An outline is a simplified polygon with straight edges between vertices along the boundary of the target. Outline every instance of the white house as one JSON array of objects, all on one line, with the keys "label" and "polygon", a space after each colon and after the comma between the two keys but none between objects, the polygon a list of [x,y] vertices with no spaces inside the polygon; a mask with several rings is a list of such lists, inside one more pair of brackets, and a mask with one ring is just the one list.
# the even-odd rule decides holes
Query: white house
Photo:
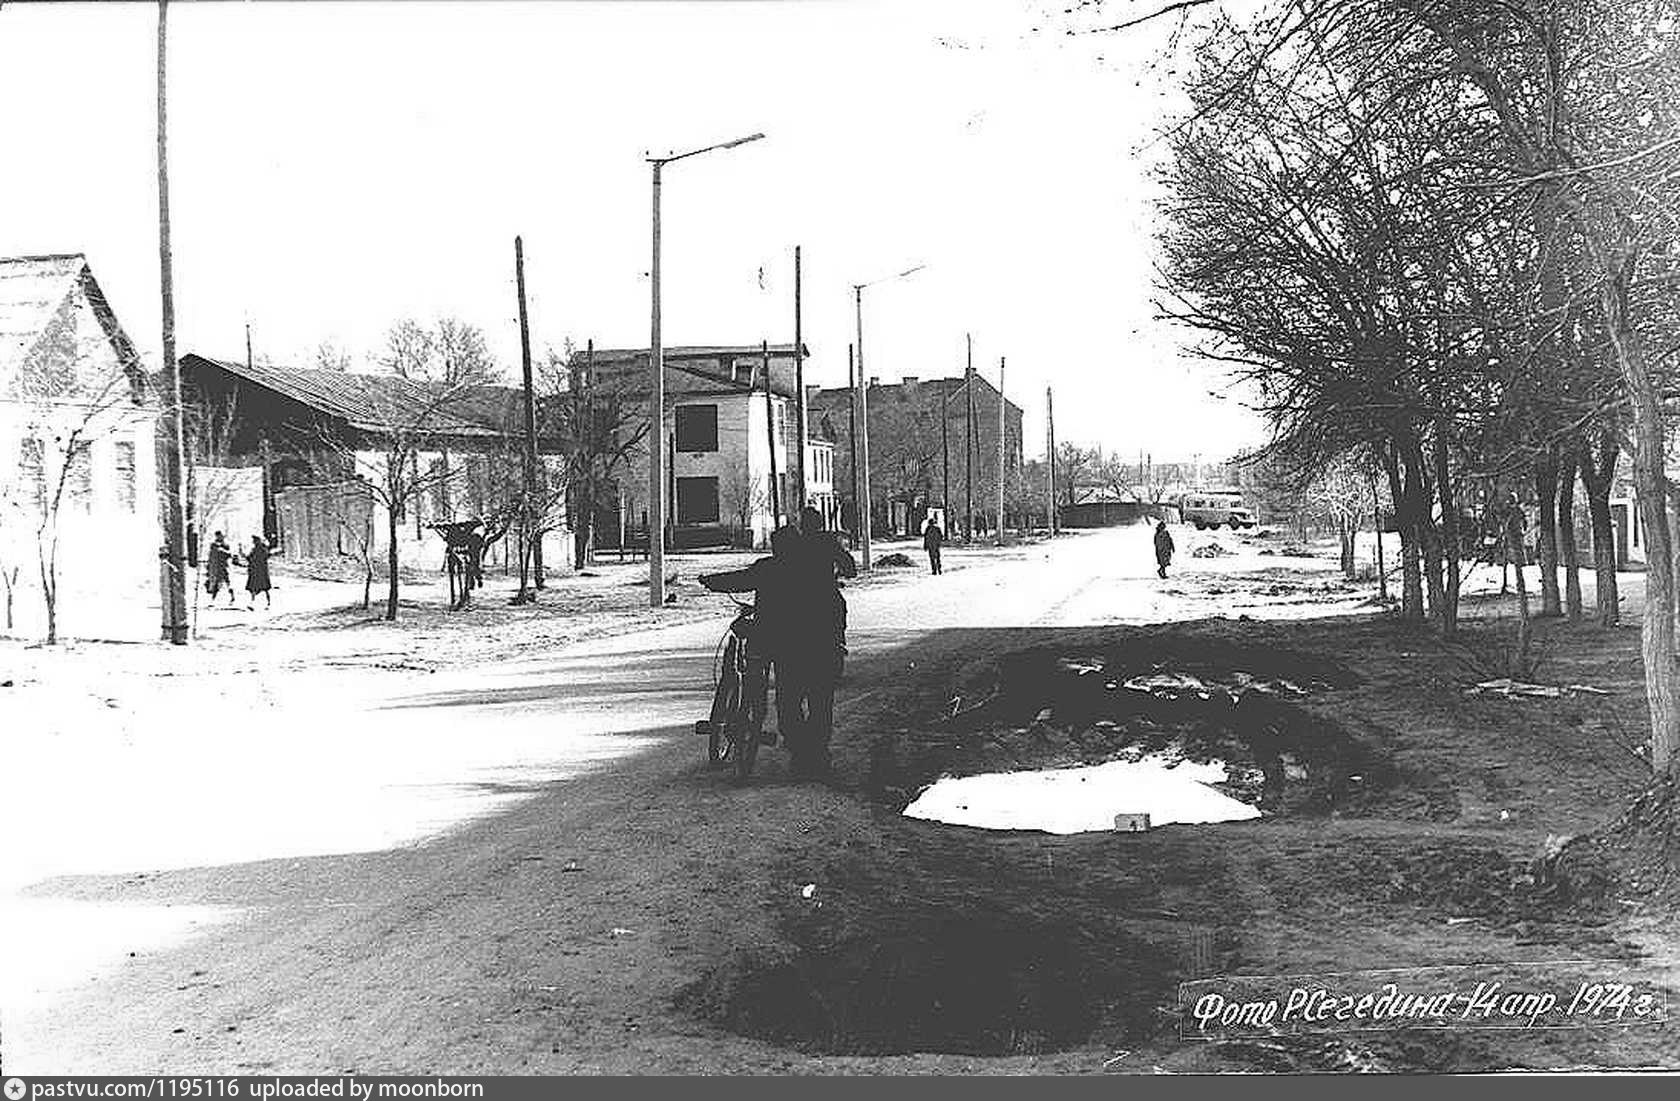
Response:
[{"label": "white house", "polygon": [[[667,409],[660,438],[667,461],[663,486],[672,546],[694,546],[733,543],[763,546],[778,520],[785,523],[804,502],[818,508],[831,523],[835,517],[833,442],[820,438],[807,439],[805,502],[795,500],[798,449],[794,346],[774,345],[765,350],[754,346],[679,346],[664,350]],[[651,380],[647,350],[593,350],[591,386],[614,395],[624,406],[646,410]],[[632,539],[644,537],[648,518],[648,448],[646,435],[629,453],[619,480],[619,520]]]},{"label": "white house", "polygon": [[0,258],[0,579],[15,631],[37,632],[45,618],[39,560],[55,533],[61,631],[87,623],[91,605],[125,590],[156,585],[160,528],[156,514],[154,416],[141,363],[82,254]]}]

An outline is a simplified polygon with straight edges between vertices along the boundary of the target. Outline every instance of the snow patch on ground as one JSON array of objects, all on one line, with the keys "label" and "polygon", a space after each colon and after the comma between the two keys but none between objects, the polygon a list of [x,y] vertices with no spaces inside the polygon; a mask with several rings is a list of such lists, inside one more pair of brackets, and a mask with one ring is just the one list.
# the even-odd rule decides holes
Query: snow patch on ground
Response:
[{"label": "snow patch on ground", "polygon": [[988,774],[942,779],[931,786],[904,810],[904,816],[949,824],[1001,830],[1035,830],[1056,834],[1112,830],[1116,814],[1149,814],[1151,827],[1173,823],[1199,824],[1260,818],[1260,810],[1206,786],[1228,778],[1223,762],[1197,763],[1154,756],[1134,761],[1117,761],[1090,767]]}]

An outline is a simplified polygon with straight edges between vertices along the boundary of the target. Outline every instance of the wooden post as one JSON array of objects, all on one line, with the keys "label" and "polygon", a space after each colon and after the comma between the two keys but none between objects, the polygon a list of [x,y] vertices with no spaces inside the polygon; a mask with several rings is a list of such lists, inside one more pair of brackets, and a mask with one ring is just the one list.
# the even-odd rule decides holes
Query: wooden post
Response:
[{"label": "wooden post", "polygon": [[[525,431],[525,526],[531,538],[530,579],[536,590],[544,587],[541,526],[542,518],[538,513],[544,495],[539,495],[539,464],[537,444],[532,361],[530,347],[522,245],[522,237],[515,236],[516,281],[521,345]],[[535,598],[528,592],[526,564],[522,557],[520,600]]]},{"label": "wooden post", "polygon": [[861,531],[861,517],[859,513],[858,480],[857,415],[857,382],[854,363],[855,346],[848,344],[848,389],[850,421],[848,439],[850,454],[851,496],[854,509],[854,528]]},{"label": "wooden post", "polygon": [[975,447],[974,418],[975,414],[973,386],[974,373],[972,362],[972,334],[965,334],[967,349],[967,364],[965,368],[965,482],[966,514],[965,542],[972,542],[974,531],[973,482]]},{"label": "wooden post", "polygon": [[1057,518],[1056,511],[1057,503],[1055,473],[1055,444],[1053,402],[1053,389],[1047,386],[1046,391],[1047,425],[1047,446],[1048,530],[1052,539],[1057,533]]},{"label": "wooden post", "polygon": [[763,374],[769,448],[770,480],[770,499],[773,523],[772,530],[781,527],[781,512],[778,470],[776,459],[776,446],[777,440],[773,392],[771,387],[770,370],[770,360],[767,341],[761,343],[762,370]]},{"label": "wooden post", "polygon": [[795,513],[808,503],[807,472],[808,428],[808,414],[803,366],[802,320],[801,307],[802,294],[801,247],[796,245],[794,252],[794,337],[797,453],[794,499],[790,504],[790,513]]},{"label": "wooden post", "polygon": [[1004,388],[1005,357],[1000,357],[1000,372],[998,394],[999,407],[998,418],[998,441],[997,448],[998,466],[996,478],[997,521],[996,530],[996,545],[1002,547],[1004,543],[1005,486],[1007,468],[1006,458],[1007,454],[1006,446]]},{"label": "wooden post", "polygon": [[177,646],[187,644],[189,628],[185,589],[185,536],[182,476],[184,433],[179,367],[176,351],[167,157],[167,0],[159,0],[157,40],[157,167],[159,210],[159,238],[163,401],[155,450],[159,477],[159,515],[163,532],[160,569],[161,636]]}]

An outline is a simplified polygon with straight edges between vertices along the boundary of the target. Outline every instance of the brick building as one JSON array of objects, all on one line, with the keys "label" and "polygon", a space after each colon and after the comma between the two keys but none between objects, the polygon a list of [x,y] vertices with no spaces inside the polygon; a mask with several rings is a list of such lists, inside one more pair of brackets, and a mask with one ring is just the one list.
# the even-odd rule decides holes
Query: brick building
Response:
[{"label": "brick building", "polygon": [[[945,508],[951,535],[963,533],[971,503],[977,531],[992,530],[996,523],[998,463],[999,401],[1004,404],[1006,525],[1018,525],[1033,505],[1024,498],[1022,410],[976,371],[965,385],[964,377],[926,379],[907,377],[888,385],[871,378],[867,387],[873,532],[880,535],[918,533],[930,508]],[[852,387],[814,390],[808,400],[811,418],[834,441],[837,491],[845,501],[844,520],[849,531],[857,528],[852,508]]]}]

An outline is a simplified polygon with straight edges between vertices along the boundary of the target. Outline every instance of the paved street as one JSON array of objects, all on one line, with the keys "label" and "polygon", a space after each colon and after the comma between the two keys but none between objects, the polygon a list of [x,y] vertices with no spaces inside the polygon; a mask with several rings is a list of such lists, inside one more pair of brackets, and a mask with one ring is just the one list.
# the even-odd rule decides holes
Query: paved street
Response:
[{"label": "paved street", "polygon": [[[569,838],[588,872],[607,865],[636,919],[589,932],[624,957],[619,940],[646,934],[649,900],[681,887],[690,865],[647,858],[648,834],[673,837],[722,808],[809,812],[847,796],[787,786],[779,753],[767,752],[759,785],[739,792],[704,772],[690,726],[709,700],[712,652],[728,614],[722,605],[717,619],[586,643],[505,663],[426,674],[294,670],[274,706],[235,708],[169,725],[167,691],[151,701],[162,710],[103,744],[22,738],[8,745],[8,793],[0,828],[31,843],[8,858],[0,888],[19,893],[6,907],[5,1059],[8,1071],[288,1067],[293,1053],[339,1051],[346,1067],[409,1066],[424,1052],[440,1067],[503,1066],[518,1047],[430,1019],[440,1004],[462,1009],[487,978],[466,964],[549,897],[526,896],[508,869],[563,866]],[[997,551],[948,551],[948,572],[851,589],[852,672],[841,696],[841,732],[885,679],[901,676],[936,631],[1160,620],[1213,613],[1205,598],[1269,562],[1247,549],[1228,558],[1188,559],[1167,583],[1155,578],[1146,526]],[[678,968],[682,957],[644,943],[635,958],[593,961],[606,970]],[[1221,611],[1287,615],[1326,603],[1220,599]],[[503,987],[537,963],[498,951],[489,967]],[[1333,561],[1286,560],[1328,581]],[[321,986],[354,982],[366,989],[334,995]],[[1184,531],[1181,550],[1212,538]]]}]

